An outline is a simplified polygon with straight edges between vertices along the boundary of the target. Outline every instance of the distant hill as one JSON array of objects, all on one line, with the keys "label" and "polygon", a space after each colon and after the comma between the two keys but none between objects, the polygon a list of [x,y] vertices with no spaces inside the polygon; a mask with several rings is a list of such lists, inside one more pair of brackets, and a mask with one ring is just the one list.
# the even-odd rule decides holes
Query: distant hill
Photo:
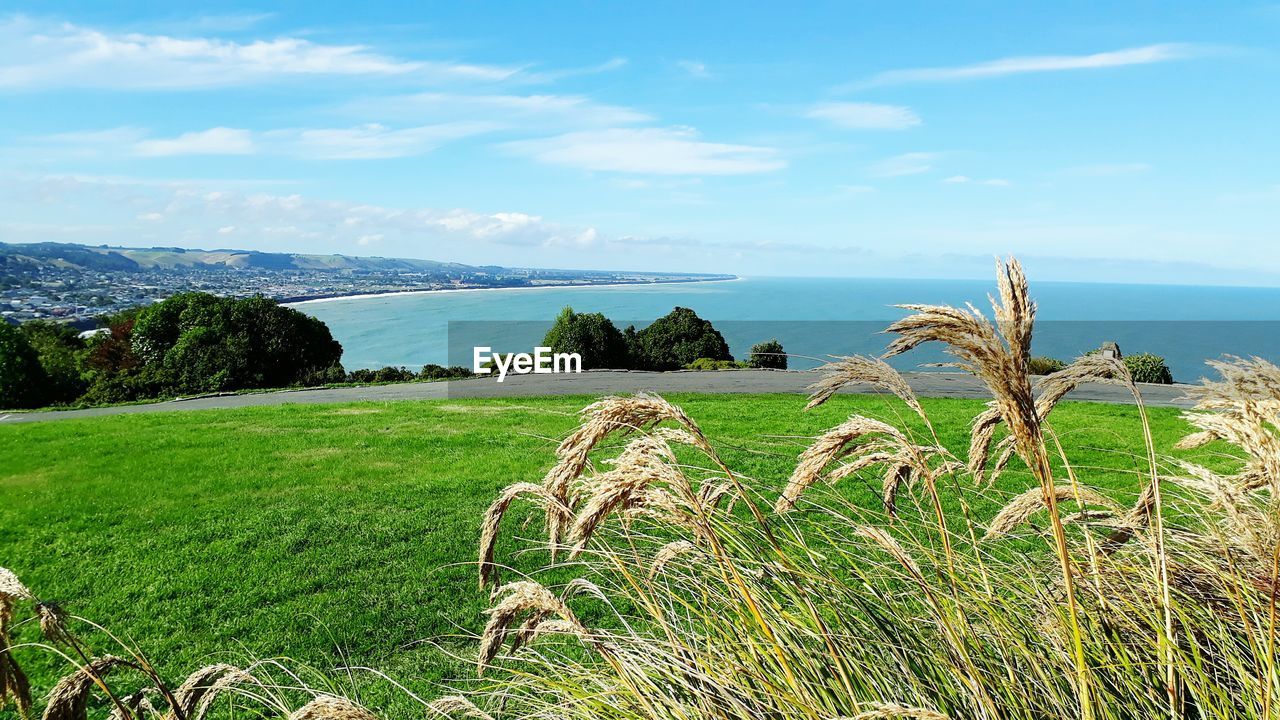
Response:
[{"label": "distant hill", "polygon": [[411,259],[265,252],[232,249],[198,250],[168,247],[132,248],[47,242],[28,244],[14,244],[0,243],[0,270],[43,267],[76,268],[89,271],[119,271],[203,269],[244,269],[333,271],[480,272],[484,270],[463,264]]}]

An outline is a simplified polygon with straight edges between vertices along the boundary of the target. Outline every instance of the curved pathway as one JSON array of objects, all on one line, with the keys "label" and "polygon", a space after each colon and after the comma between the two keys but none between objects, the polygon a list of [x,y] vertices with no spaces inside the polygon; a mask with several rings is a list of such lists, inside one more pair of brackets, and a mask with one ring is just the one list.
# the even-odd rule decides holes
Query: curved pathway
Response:
[{"label": "curved pathway", "polygon": [[[0,424],[6,424],[137,413],[233,408],[293,404],[312,404],[431,399],[488,398],[557,395],[581,395],[596,396],[644,391],[663,393],[779,393],[802,394],[821,375],[812,371],[731,370],[727,371],[657,373],[628,371],[594,371],[571,375],[534,375],[508,376],[502,384],[489,377],[455,381],[295,390],[208,396],[153,403],[72,410],[0,413]],[[905,372],[909,384],[921,397],[990,398],[984,386],[970,375],[943,372]],[[1127,389],[1108,384],[1086,384],[1070,395],[1071,400],[1111,403],[1133,403]],[[1190,407],[1192,403],[1185,398],[1186,385],[1142,385],[1144,400],[1150,406]],[[875,392],[871,386],[855,384],[842,389],[843,394]]]}]

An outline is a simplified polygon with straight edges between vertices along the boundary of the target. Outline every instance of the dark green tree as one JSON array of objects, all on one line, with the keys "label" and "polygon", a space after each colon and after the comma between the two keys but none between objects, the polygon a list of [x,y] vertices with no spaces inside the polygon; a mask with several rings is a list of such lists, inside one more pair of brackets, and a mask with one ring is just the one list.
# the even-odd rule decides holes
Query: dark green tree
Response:
[{"label": "dark green tree", "polygon": [[778,369],[785,370],[788,366],[786,354],[782,344],[774,338],[751,346],[747,362],[751,367],[758,368]]},{"label": "dark green tree", "polygon": [[571,307],[565,307],[558,316],[553,326],[544,337],[542,344],[556,353],[577,353],[581,356],[583,369],[619,369],[632,367],[627,341],[611,320],[599,313],[575,313]]},{"label": "dark green tree", "polygon": [[74,402],[85,391],[87,384],[82,367],[86,346],[75,328],[66,324],[40,320],[26,322],[19,328],[36,353],[47,378],[47,383],[43,400],[47,404],[58,404]]},{"label": "dark green tree", "polygon": [[708,358],[712,360],[732,360],[728,346],[720,332],[715,329],[710,322],[699,318],[693,310],[677,306],[669,313],[633,335],[631,352],[634,363],[641,369],[658,370],[673,370],[682,368],[700,358]]},{"label": "dark green tree", "polygon": [[228,299],[201,293],[183,293],[139,311],[131,332],[131,350],[140,362],[160,379],[167,393],[181,393],[289,386],[328,372],[338,364],[343,350],[322,322],[266,298]]},{"label": "dark green tree", "polygon": [[0,320],[0,408],[25,408],[36,407],[44,403],[44,394],[47,383],[47,377],[40,363],[38,354],[21,331],[4,320]]}]

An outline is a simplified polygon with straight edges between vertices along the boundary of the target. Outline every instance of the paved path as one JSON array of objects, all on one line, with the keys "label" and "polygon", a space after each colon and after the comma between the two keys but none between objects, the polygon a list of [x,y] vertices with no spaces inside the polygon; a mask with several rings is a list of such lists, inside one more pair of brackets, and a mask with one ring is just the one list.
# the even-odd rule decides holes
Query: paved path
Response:
[{"label": "paved path", "polygon": [[[536,375],[508,376],[502,384],[489,377],[456,381],[300,390],[202,397],[154,403],[74,410],[0,414],[0,424],[139,413],[281,405],[460,398],[487,398],[550,395],[601,395],[647,391],[663,393],[806,393],[806,387],[820,377],[819,373],[758,370],[659,373],[616,371],[597,371],[571,375]],[[918,394],[925,397],[986,398],[990,396],[980,382],[969,375],[938,372],[905,373],[909,383]],[[1186,385],[1142,385],[1142,392],[1147,405],[1189,407],[1191,403],[1184,398]],[[1087,384],[1068,397],[1072,400],[1117,403],[1132,403],[1128,391],[1113,385]],[[874,392],[872,387],[852,384],[841,392]]]}]

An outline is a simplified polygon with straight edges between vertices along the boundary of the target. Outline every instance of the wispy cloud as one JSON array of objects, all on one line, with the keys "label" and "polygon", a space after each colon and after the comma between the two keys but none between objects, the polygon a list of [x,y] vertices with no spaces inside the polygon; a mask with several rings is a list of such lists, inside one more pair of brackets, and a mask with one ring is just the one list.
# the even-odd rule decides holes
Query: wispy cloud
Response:
[{"label": "wispy cloud", "polygon": [[386,56],[362,45],[321,44],[292,36],[242,42],[210,37],[179,37],[155,34],[120,33],[64,23],[50,23],[19,17],[0,21],[0,88],[47,89],[57,87],[94,87],[137,90],[199,88],[241,85],[301,76],[411,76],[420,80],[451,81],[502,81],[518,73],[520,69],[455,62],[405,60]]},{"label": "wispy cloud", "polygon": [[244,155],[254,153],[254,144],[251,133],[247,130],[222,127],[217,127],[208,130],[186,133],[172,139],[156,139],[140,141],[133,146],[135,154],[145,156],[202,155]]},{"label": "wispy cloud", "polygon": [[553,137],[509,142],[502,146],[508,151],[543,163],[596,171],[666,175],[732,175],[768,172],[783,168],[786,164],[775,148],[758,146],[705,142],[692,128],[646,128],[626,129],[614,128],[605,130],[574,132]]},{"label": "wispy cloud", "polygon": [[898,130],[922,125],[920,117],[908,107],[895,105],[855,102],[825,102],[813,105],[805,113],[806,117],[822,120],[844,129],[877,129]]},{"label": "wispy cloud", "polygon": [[696,79],[711,79],[715,76],[709,70],[707,66],[704,62],[693,60],[680,60],[676,62],[676,66],[682,70],[689,76]]},{"label": "wispy cloud", "polygon": [[447,142],[492,131],[497,125],[481,122],[455,122],[398,129],[394,129],[378,124],[368,124],[351,128],[309,129],[272,131],[265,134],[265,139],[284,153],[306,158],[321,159],[376,159],[415,156],[428,152]]},{"label": "wispy cloud", "polygon": [[881,177],[893,177],[920,174],[933,170],[933,162],[940,157],[941,153],[929,152],[912,152],[891,157],[878,162],[871,166],[870,170],[871,174]]},{"label": "wispy cloud", "polygon": [[966,65],[904,69],[882,72],[865,80],[844,86],[843,90],[854,90],[872,87],[904,84],[950,82],[1034,73],[1097,69],[1165,62],[1190,58],[1202,53],[1202,49],[1194,45],[1182,43],[1164,43],[1081,55],[1051,55],[1011,57]]},{"label": "wispy cloud", "polygon": [[429,152],[447,142],[492,131],[501,126],[477,121],[460,121],[395,129],[376,123],[338,128],[293,128],[262,131],[224,127],[189,132],[167,138],[152,137],[145,131],[134,127],[46,136],[33,139],[33,147],[41,148],[46,158],[50,153],[59,152],[72,156],[120,156],[161,157],[211,155],[273,155],[325,160],[379,159],[414,156]]},{"label": "wispy cloud", "polygon": [[600,103],[579,95],[534,94],[530,95],[502,94],[473,94],[429,92],[357,99],[344,104],[343,111],[355,115],[415,121],[440,120],[458,121],[463,120],[481,121],[528,128],[532,125],[539,128],[553,127],[557,129],[623,125],[653,121],[650,115],[627,107]]},{"label": "wispy cloud", "polygon": [[256,244],[264,240],[278,247],[347,251],[393,239],[402,248],[413,247],[415,257],[454,257],[459,239],[477,243],[537,247],[590,245],[604,238],[595,228],[566,226],[520,211],[484,213],[460,209],[396,208],[337,200],[318,200],[303,195],[261,193],[211,188],[207,185],[178,182],[164,184],[136,183],[126,179],[102,180],[55,176],[23,181],[22,190],[53,206],[74,207],[101,202],[124,211],[115,214],[115,225],[98,225],[95,230],[102,236],[130,237],[144,227],[190,246],[224,246],[239,239]]},{"label": "wispy cloud", "polygon": [[621,57],[615,57],[606,61],[593,65],[555,70],[538,70],[524,69],[515,79],[529,83],[541,83],[554,82],[566,78],[593,75],[616,71],[628,65],[628,59]]},{"label": "wispy cloud", "polygon": [[950,184],[974,184],[991,186],[1006,187],[1012,184],[1007,179],[999,178],[994,178],[978,180],[964,175],[953,175],[942,180],[943,183]]}]

